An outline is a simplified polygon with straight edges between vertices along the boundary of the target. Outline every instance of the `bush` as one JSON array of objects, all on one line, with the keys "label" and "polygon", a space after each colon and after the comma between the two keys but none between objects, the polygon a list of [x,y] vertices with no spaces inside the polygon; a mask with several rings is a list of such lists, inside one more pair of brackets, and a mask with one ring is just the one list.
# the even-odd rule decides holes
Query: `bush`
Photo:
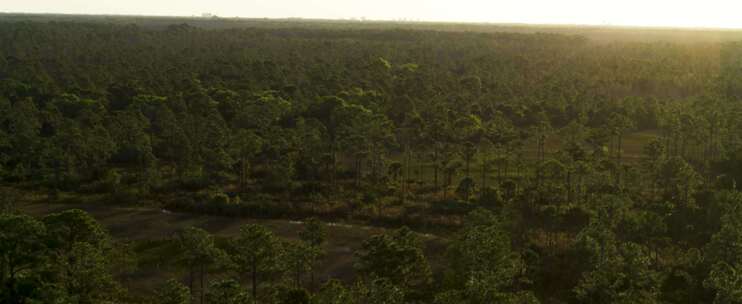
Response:
[{"label": "bush", "polygon": [[503,200],[507,200],[509,201],[515,199],[519,194],[520,196],[518,184],[513,180],[507,179],[509,180],[504,181],[499,188],[501,197]]},{"label": "bush", "polygon": [[472,178],[468,177],[461,180],[456,190],[457,195],[462,198],[467,199],[467,198],[471,198],[474,193],[476,189],[476,184]]},{"label": "bush", "polygon": [[499,187],[490,187],[492,186],[486,188],[482,194],[479,199],[479,203],[484,206],[488,207],[493,208],[501,207],[503,205],[503,201],[501,191]]},{"label": "bush", "polygon": [[222,205],[226,205],[230,204],[230,198],[227,194],[223,193],[213,193],[209,201],[213,204]]},{"label": "bush", "polygon": [[277,292],[277,303],[282,304],[310,304],[310,295],[308,291],[302,288],[289,288],[283,287],[285,288],[279,288]]},{"label": "bush", "polygon": [[379,194],[375,192],[371,191],[366,191],[365,193],[364,191],[362,198],[361,197],[361,202],[364,204],[372,204],[378,201],[379,197]]}]

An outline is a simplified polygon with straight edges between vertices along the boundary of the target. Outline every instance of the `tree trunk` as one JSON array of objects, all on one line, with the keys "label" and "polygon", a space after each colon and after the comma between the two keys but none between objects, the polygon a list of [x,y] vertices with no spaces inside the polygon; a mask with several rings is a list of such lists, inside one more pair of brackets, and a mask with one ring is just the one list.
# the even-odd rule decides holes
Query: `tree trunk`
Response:
[{"label": "tree trunk", "polygon": [[572,172],[568,170],[567,171],[567,203],[571,203],[572,201]]},{"label": "tree trunk", "polygon": [[541,135],[540,148],[541,155],[540,156],[540,160],[543,162],[545,159],[545,143],[546,135]]},{"label": "tree trunk", "polygon": [[189,302],[193,303],[194,293],[194,283],[195,279],[194,268],[195,267],[191,266],[189,268],[189,289],[191,301]]},{"label": "tree trunk", "polygon": [[665,147],[665,153],[668,158],[673,155],[672,154],[671,149],[672,151],[673,138],[673,134],[672,130],[668,127],[662,129],[662,135],[660,139],[663,143]]},{"label": "tree trunk", "polygon": [[247,161],[245,157],[243,156],[241,161],[241,165],[240,186],[240,190],[241,194],[246,192],[247,180],[248,173],[247,172]]},{"label": "tree trunk", "polygon": [[465,174],[467,178],[470,178],[470,169],[471,155],[470,155],[467,150],[466,161],[466,174]]},{"label": "tree trunk", "polygon": [[450,187],[452,175],[450,172],[446,172],[446,182],[444,186],[443,188],[442,186],[443,200],[445,201],[447,197],[447,193],[448,187]]},{"label": "tree trunk", "polygon": [[331,168],[330,177],[331,183],[333,190],[335,187],[336,179],[336,175],[337,167],[336,169],[337,162],[336,147],[336,143],[333,139],[333,141],[331,144],[331,156],[330,154],[331,160]]},{"label": "tree trunk", "polygon": [[6,278],[7,278],[6,274],[8,270],[6,259],[5,255],[4,254],[0,260],[0,286],[5,286]]},{"label": "tree trunk", "polygon": [[540,188],[542,183],[541,165],[543,164],[545,156],[544,149],[545,135],[541,135],[539,138],[538,143],[538,151],[539,163],[537,166],[536,175],[537,173],[537,187]]},{"label": "tree trunk", "polygon": [[252,273],[251,271],[252,277],[252,283],[251,281],[252,287],[252,292],[253,302],[257,304],[257,267],[255,259],[253,257],[252,269]]},{"label": "tree trunk", "polygon": [[200,303],[203,304],[205,299],[205,289],[204,282],[206,274],[205,270],[204,269],[204,264],[202,263],[200,267]]},{"label": "tree trunk", "polygon": [[481,184],[482,182],[481,188],[481,192],[480,196],[483,197],[485,197],[487,189],[486,190],[487,174],[487,162],[488,161],[484,160],[482,162],[482,173]]},{"label": "tree trunk", "polygon": [[623,139],[623,135],[622,133],[618,133],[618,165],[621,166],[621,159],[623,155],[622,144]]},{"label": "tree trunk", "polygon": [[715,128],[712,122],[712,124],[709,141],[709,149],[708,147],[709,153],[709,157],[706,158],[709,159],[714,162],[715,158],[714,144]]},{"label": "tree trunk", "polygon": [[312,264],[312,266],[310,269],[310,291],[314,292],[315,288],[315,276],[314,267]]},{"label": "tree trunk", "polygon": [[405,154],[405,162],[403,170],[403,174],[402,189],[403,190],[402,197],[402,204],[404,205],[406,201],[407,197],[408,188],[410,157],[409,145],[408,143],[407,148]]},{"label": "tree trunk", "polygon": [[424,187],[424,164],[423,160],[424,158],[424,154],[421,153],[418,158],[418,181],[422,187],[423,185]]},{"label": "tree trunk", "polygon": [[374,157],[375,153],[374,149],[371,149],[371,155],[369,155],[369,160],[368,158],[369,164],[368,162],[370,173],[370,177],[374,182],[376,179],[376,157]]},{"label": "tree trunk", "polygon": [[356,177],[355,175],[356,180],[355,181],[356,187],[360,186],[361,182],[361,157],[357,157],[356,160],[356,166],[355,164],[356,170]]},{"label": "tree trunk", "polygon": [[[11,266],[11,262],[7,262],[8,273],[8,279],[7,284],[9,287],[9,294],[11,302],[12,303],[21,303],[20,301],[16,300],[17,297],[16,292],[17,292],[15,284],[16,282],[15,276],[15,272],[16,272],[13,266]],[[3,272],[2,276],[5,277],[5,272]],[[3,271],[5,271],[5,266],[3,266]],[[3,279],[2,283],[6,283]]]},{"label": "tree trunk", "polygon": [[439,168],[438,155],[438,150],[437,145],[433,145],[436,146],[434,150],[434,157],[433,162],[434,176],[433,191],[436,192],[438,191],[438,172]]},{"label": "tree trunk", "polygon": [[434,179],[433,190],[434,192],[438,192],[438,169],[439,169],[437,164],[435,164],[434,167]]}]

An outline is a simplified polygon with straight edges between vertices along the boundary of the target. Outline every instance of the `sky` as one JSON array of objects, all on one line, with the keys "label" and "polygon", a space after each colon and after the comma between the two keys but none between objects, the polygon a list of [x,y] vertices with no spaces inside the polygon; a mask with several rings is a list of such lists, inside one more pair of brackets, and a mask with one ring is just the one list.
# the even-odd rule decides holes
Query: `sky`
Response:
[{"label": "sky", "polygon": [[508,23],[616,25],[651,26],[742,28],[742,19],[740,15],[742,0],[207,0],[4,0],[0,0],[0,12],[143,15],[188,16],[210,13],[222,17],[238,17],[281,18],[292,17],[334,19],[365,18],[371,20],[399,20]]}]

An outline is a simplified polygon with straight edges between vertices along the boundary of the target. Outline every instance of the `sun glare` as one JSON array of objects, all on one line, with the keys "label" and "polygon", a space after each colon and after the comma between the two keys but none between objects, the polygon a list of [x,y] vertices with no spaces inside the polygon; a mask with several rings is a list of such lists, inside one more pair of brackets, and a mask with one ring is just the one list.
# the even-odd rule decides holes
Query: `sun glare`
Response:
[{"label": "sun glare", "polygon": [[404,1],[394,0],[361,1],[355,0],[257,0],[235,1],[222,0],[204,1],[187,0],[175,1],[147,1],[143,0],[115,1],[74,0],[68,1],[43,0],[5,0],[0,6],[0,11],[8,12],[110,14],[179,15],[198,15],[207,12],[226,17],[263,17],[274,18],[297,17],[309,18],[397,20],[547,24],[633,25],[638,26],[705,27],[742,28],[742,18],[737,18],[742,5],[739,1],[723,0],[694,1],[672,0],[614,0],[610,1],[582,0],[523,0],[513,1],[491,0],[408,0]]},{"label": "sun glare", "polygon": [[742,27],[742,19],[735,14],[742,8],[742,3],[721,0],[701,1],[635,0],[613,1],[585,1],[581,0],[549,1],[534,0],[506,1],[470,0],[452,1],[436,0],[429,2],[429,18],[437,20],[480,22],[505,22],[547,24],[573,24],[659,26],[700,27]]}]

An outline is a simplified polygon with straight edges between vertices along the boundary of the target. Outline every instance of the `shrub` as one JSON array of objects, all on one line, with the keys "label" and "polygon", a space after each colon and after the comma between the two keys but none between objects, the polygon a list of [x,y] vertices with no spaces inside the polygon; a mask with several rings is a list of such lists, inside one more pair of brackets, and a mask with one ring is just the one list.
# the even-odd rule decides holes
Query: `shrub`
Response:
[{"label": "shrub", "polygon": [[461,180],[456,190],[457,195],[462,198],[466,199],[471,198],[473,194],[476,189],[476,184],[472,178],[468,177]]},{"label": "shrub", "polygon": [[209,201],[213,204],[222,205],[226,205],[230,204],[230,198],[227,194],[223,193],[213,193]]},{"label": "shrub", "polygon": [[483,192],[479,199],[480,204],[485,206],[494,208],[502,206],[503,202],[501,191],[499,187],[495,187],[489,186]]},{"label": "shrub", "polygon": [[366,191],[365,193],[364,191],[362,198],[361,197],[361,202],[365,204],[372,204],[376,202],[379,198],[379,194],[375,192],[371,191]]}]

